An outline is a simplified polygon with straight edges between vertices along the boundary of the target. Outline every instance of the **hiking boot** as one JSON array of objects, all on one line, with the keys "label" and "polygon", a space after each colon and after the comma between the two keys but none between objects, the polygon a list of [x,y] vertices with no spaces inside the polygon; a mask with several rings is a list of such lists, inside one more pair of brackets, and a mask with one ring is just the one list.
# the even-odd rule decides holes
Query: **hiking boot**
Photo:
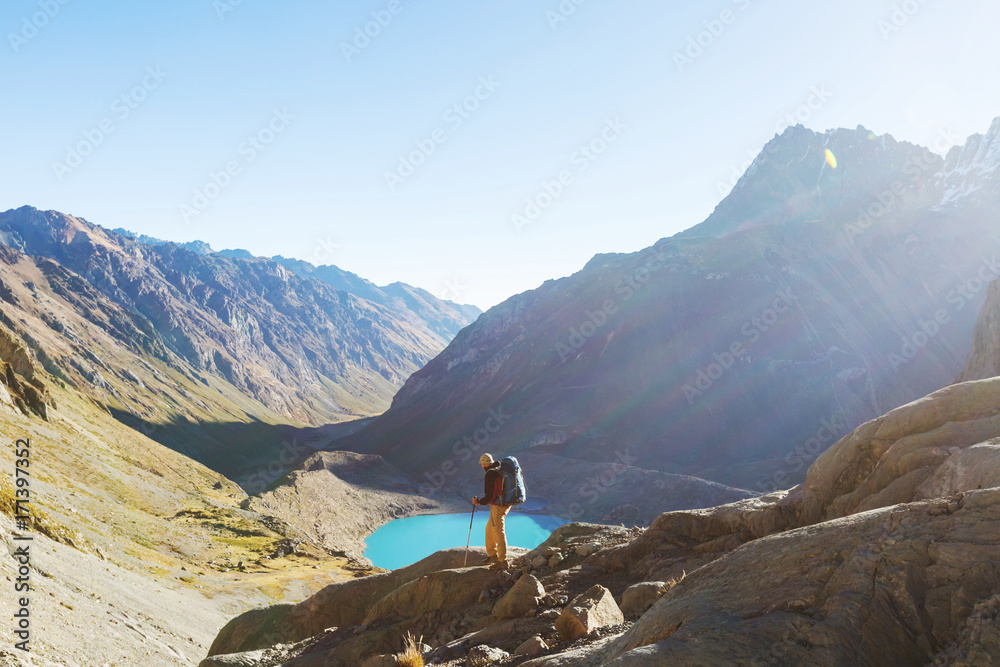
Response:
[{"label": "hiking boot", "polygon": [[501,561],[497,560],[494,564],[490,566],[490,569],[496,571],[505,571],[509,569],[509,562],[505,560]]},{"label": "hiking boot", "polygon": [[488,557],[483,561],[482,565],[491,565],[495,564],[499,562],[498,556],[493,555]]}]

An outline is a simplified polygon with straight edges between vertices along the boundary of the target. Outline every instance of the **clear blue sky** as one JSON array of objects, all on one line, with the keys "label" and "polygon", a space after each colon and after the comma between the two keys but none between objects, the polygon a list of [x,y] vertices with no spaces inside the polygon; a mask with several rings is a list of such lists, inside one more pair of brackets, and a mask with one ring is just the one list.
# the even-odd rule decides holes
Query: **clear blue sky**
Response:
[{"label": "clear blue sky", "polygon": [[[172,240],[204,239],[216,248],[243,247],[259,255],[281,254],[336,264],[382,284],[400,280],[486,308],[548,279],[571,274],[598,252],[634,251],[699,222],[711,212],[737,171],[817,89],[803,124],[815,130],[858,126],[927,145],[945,128],[962,137],[985,130],[1000,111],[1000,89],[995,85],[1000,7],[984,0],[907,0],[891,34],[893,1],[847,0],[836,3],[747,0],[677,3],[660,0],[583,0],[565,21],[554,22],[559,0],[503,2],[368,0],[352,2],[233,0],[128,1],[8,0],[0,6],[0,85],[6,96],[0,108],[0,210],[29,204]],[[518,232],[511,218],[565,170],[571,179],[548,209]],[[384,175],[440,127],[435,153],[393,190]],[[239,170],[202,211],[185,219],[182,210],[231,161]],[[367,46],[345,56],[343,46],[383,9],[392,19]],[[707,29],[702,53],[679,67],[675,55]],[[603,134],[615,140],[593,161],[575,151]],[[88,154],[70,171],[55,168],[80,141]],[[478,91],[467,118],[445,112]],[[479,87],[490,76],[499,87]]]}]

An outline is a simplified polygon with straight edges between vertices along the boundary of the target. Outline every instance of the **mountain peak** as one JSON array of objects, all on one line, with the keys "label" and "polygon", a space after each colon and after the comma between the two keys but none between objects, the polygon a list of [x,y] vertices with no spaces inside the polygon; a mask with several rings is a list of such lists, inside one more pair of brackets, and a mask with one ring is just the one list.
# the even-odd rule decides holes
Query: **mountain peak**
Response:
[{"label": "mountain peak", "polygon": [[[926,148],[905,142],[899,142],[889,135],[878,136],[861,125],[854,129],[839,128],[820,133],[799,125],[791,126],[768,142],[728,195],[704,222],[676,236],[681,237],[723,236],[738,231],[776,222],[804,222],[852,212],[872,199],[874,193],[890,188],[895,181],[904,180],[907,190],[920,191],[921,184],[940,171],[944,161]],[[910,175],[917,166],[915,181]]]},{"label": "mountain peak", "polygon": [[943,192],[937,209],[956,205],[960,202],[975,204],[982,198],[988,195],[991,199],[996,186],[1000,184],[1000,116],[992,122],[987,134],[975,134],[970,136],[964,145],[952,147],[948,152],[943,169],[937,180],[937,185]]}]

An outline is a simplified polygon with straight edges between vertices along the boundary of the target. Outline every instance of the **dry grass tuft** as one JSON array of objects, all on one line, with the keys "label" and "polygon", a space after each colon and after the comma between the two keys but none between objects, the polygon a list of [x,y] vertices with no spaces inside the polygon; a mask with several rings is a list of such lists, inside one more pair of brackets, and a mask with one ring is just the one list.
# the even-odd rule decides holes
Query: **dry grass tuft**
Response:
[{"label": "dry grass tuft", "polygon": [[684,569],[681,576],[673,578],[666,582],[664,582],[668,585],[668,590],[671,589],[685,579],[687,575]]},{"label": "dry grass tuft", "polygon": [[404,648],[402,652],[396,656],[397,660],[397,665],[401,667],[424,667],[425,663],[420,648],[423,638],[415,639],[412,634],[408,632],[404,641]]}]

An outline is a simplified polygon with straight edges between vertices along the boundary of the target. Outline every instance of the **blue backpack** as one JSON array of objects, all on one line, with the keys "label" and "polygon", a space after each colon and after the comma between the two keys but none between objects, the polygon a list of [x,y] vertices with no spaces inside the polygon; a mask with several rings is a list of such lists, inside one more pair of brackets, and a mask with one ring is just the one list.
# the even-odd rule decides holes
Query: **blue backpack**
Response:
[{"label": "blue backpack", "polygon": [[500,471],[503,483],[503,492],[501,498],[503,506],[510,506],[523,504],[526,499],[526,489],[520,466],[516,458],[510,456],[501,460]]}]

